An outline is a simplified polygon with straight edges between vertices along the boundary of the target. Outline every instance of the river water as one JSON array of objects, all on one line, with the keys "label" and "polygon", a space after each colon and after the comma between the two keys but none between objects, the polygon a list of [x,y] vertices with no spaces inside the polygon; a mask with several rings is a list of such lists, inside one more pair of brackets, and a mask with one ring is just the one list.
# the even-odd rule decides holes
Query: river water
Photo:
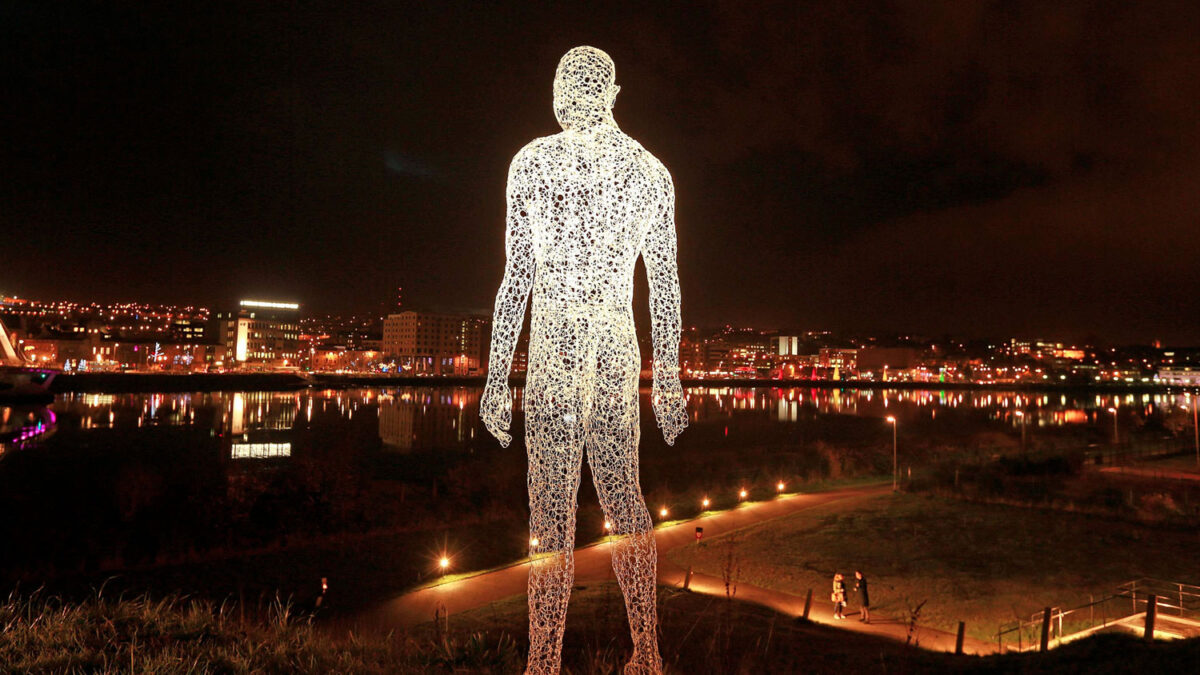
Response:
[{"label": "river water", "polygon": [[[263,571],[263,556],[277,556],[306,580],[329,569],[354,579],[363,593],[395,590],[419,579],[427,559],[449,549],[459,551],[457,565],[467,570],[523,556],[527,512],[520,390],[516,390],[515,443],[502,450],[478,422],[478,387],[392,387],[360,389],[161,394],[65,394],[43,407],[0,407],[0,541],[0,575],[37,582],[72,576],[91,578],[128,570],[238,568],[238,585],[258,573],[262,586],[289,586],[289,570]],[[820,482],[890,474],[893,448],[889,415],[897,419],[897,459],[901,473],[952,453],[1000,453],[1017,448],[1086,447],[1133,439],[1159,439],[1191,428],[1190,400],[1175,395],[1091,393],[1034,394],[978,391],[739,388],[715,386],[687,389],[690,427],[673,448],[664,444],[654,424],[646,390],[642,392],[641,486],[653,511],[665,506],[680,517],[695,511],[701,493],[723,506],[743,487],[755,498],[769,498],[780,480],[793,490]],[[594,537],[602,521],[591,487],[581,488],[580,540]],[[225,590],[233,581],[211,582]]]}]

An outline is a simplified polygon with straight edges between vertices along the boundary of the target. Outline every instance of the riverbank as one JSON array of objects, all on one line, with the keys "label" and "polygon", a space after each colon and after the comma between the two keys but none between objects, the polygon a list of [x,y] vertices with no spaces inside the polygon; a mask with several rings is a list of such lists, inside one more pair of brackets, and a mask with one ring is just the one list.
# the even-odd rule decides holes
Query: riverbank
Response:
[{"label": "riverbank", "polygon": [[[95,393],[257,391],[280,391],[316,386],[327,388],[425,386],[482,386],[487,379],[483,376],[448,376],[426,377],[389,375],[318,373],[60,373],[53,382],[52,391],[56,393],[80,392]],[[822,390],[903,390],[1033,392],[1168,393],[1200,391],[1200,387],[1185,387],[1152,383],[984,383],[950,382],[903,382],[893,381],[742,378],[725,379],[681,378],[684,387],[788,388],[792,387]],[[524,386],[524,377],[517,376],[509,379],[512,386]],[[639,381],[644,388],[654,384],[650,377]]]},{"label": "riverbank", "polygon": [[[1104,382],[1098,383],[1063,382],[1015,383],[915,382],[862,380],[830,380],[795,378],[783,379],[755,378],[736,378],[720,379],[683,377],[680,384],[685,387],[707,387],[786,388],[791,387],[828,390],[832,389],[970,391],[1039,392],[1181,393],[1187,391],[1200,391],[1200,387],[1185,387],[1152,383]],[[321,373],[312,373],[313,383],[326,387],[373,386],[426,386],[449,385],[482,386],[487,379],[483,376],[461,376],[421,377],[390,375],[364,375]],[[512,386],[523,386],[525,377],[515,376],[509,379]],[[641,386],[648,387],[653,384],[652,378],[643,377],[640,381]]]},{"label": "riverbank", "polygon": [[192,373],[184,374],[162,373],[60,373],[53,382],[51,389],[53,393],[168,393],[234,391],[284,391],[305,388],[313,383],[303,374],[291,373]]}]

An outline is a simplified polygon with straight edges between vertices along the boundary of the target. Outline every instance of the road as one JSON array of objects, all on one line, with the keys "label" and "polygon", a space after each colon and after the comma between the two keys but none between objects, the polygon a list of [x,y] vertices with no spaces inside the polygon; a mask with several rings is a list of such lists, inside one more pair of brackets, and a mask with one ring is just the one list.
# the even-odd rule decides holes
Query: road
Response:
[{"label": "road", "polygon": [[[527,593],[528,561],[510,566],[416,590],[383,602],[359,615],[353,622],[356,626],[389,629],[409,627],[433,620],[440,608],[451,615]],[[844,488],[818,493],[785,495],[768,501],[747,503],[735,508],[659,527],[655,532],[659,555],[658,583],[678,587],[683,585],[687,571],[665,559],[665,553],[694,542],[695,527],[703,527],[706,539],[735,531],[744,527],[836,501],[886,494],[891,485]],[[869,625],[857,621],[854,614],[847,620],[833,620],[832,605],[823,589],[817,589],[809,619],[845,629],[904,640],[908,630],[900,621],[877,615]],[[575,551],[576,582],[582,584],[612,580],[611,558],[606,542],[579,548]],[[739,583],[736,596],[738,600],[756,603],[793,616],[799,616],[803,612],[804,597]],[[921,647],[951,652],[954,648],[955,635],[923,627],[919,634]],[[694,592],[723,596],[725,591],[723,579],[695,573],[689,587]],[[988,653],[996,650],[993,644],[967,638],[963,650],[969,653]]]}]

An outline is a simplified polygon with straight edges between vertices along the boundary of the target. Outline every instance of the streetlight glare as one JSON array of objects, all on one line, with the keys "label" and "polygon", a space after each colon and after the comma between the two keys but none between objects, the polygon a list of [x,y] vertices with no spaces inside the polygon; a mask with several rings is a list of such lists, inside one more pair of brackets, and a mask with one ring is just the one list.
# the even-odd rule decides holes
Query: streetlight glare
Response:
[{"label": "streetlight glare", "polygon": [[442,570],[446,570],[449,567],[450,561],[448,557],[443,556],[439,561],[439,566]]},{"label": "streetlight glare", "polygon": [[893,423],[894,424],[896,422],[896,418],[893,416],[887,416],[885,420],[889,423]]}]

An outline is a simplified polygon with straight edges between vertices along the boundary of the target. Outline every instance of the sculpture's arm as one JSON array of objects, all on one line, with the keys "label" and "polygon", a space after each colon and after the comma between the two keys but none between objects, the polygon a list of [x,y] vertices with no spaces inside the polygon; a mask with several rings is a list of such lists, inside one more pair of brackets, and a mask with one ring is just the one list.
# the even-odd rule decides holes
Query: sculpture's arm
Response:
[{"label": "sculpture's arm", "polygon": [[658,424],[662,429],[665,441],[670,445],[688,424],[685,404],[680,383],[679,348],[681,334],[680,293],[677,264],[677,247],[674,217],[675,196],[672,180],[666,168],[662,168],[663,198],[660,208],[656,210],[641,251],[649,282],[649,301],[652,320],[653,360],[653,406]]},{"label": "sculpture's arm", "polygon": [[521,160],[523,154],[519,153],[510,167],[507,190],[506,258],[505,272],[495,302],[487,380],[481,402],[480,415],[488,431],[497,438],[502,446],[507,447],[511,440],[509,432],[512,413],[512,404],[508,383],[513,355],[523,323],[534,274],[534,260],[528,211],[526,205],[526,169]]}]

